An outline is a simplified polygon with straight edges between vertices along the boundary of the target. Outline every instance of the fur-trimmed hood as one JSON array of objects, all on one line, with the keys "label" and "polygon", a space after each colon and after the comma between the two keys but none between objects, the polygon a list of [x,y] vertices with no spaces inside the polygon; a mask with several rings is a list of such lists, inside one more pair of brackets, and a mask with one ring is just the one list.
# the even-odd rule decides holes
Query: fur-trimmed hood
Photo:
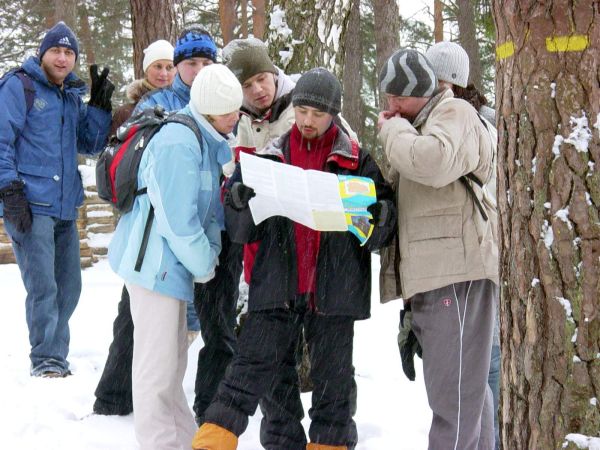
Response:
[{"label": "fur-trimmed hood", "polygon": [[143,79],[137,79],[132,82],[127,86],[126,91],[126,98],[135,104],[137,104],[142,97],[146,94],[154,89],[147,80]]}]

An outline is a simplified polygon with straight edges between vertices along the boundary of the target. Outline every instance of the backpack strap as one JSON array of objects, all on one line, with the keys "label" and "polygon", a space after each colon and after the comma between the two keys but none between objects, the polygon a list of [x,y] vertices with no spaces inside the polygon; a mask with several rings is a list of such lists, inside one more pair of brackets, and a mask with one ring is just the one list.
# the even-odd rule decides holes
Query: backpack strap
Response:
[{"label": "backpack strap", "polygon": [[[485,211],[480,201],[474,191],[472,186],[470,182],[473,182],[481,188],[483,188],[483,184],[473,173],[469,173],[462,176],[459,179],[466,189],[468,193],[473,199],[474,202],[482,216],[485,221],[489,220],[488,216]],[[484,119],[478,111],[476,111],[477,116],[480,121],[488,132],[489,132],[488,122]],[[439,105],[448,101],[455,99],[457,97],[443,98],[438,104]]]},{"label": "backpack strap", "polygon": [[24,92],[26,105],[26,109],[27,113],[30,111],[33,105],[35,97],[35,90],[34,85],[32,80],[26,73],[23,68],[17,68],[14,73],[20,80],[23,85]]},{"label": "backpack strap", "polygon": [[[148,245],[149,237],[154,217],[154,209],[151,203],[148,216],[146,222],[138,255],[134,269],[136,272],[140,272]],[[202,135],[194,118],[184,114],[176,114],[168,117],[163,123],[163,125],[167,123],[180,123],[190,128],[194,133],[200,145],[201,151],[203,148]],[[147,188],[145,187],[136,191],[135,195],[142,195],[147,193]]]},{"label": "backpack strap", "polygon": [[472,186],[470,182],[471,181],[478,185],[479,187],[483,188],[483,184],[473,173],[469,173],[462,176],[459,179],[466,189],[469,194],[473,199],[474,202],[482,216],[485,221],[488,221],[488,217],[479,199],[475,193]]},{"label": "backpack strap", "polygon": [[149,239],[150,232],[154,217],[154,209],[152,205],[150,205],[150,210],[146,222],[142,239],[142,241],[134,269],[136,272],[140,272],[146,252]]},{"label": "backpack strap", "polygon": [[175,114],[168,117],[165,121],[165,123],[177,123],[185,125],[193,131],[200,145],[200,149],[203,150],[203,141],[201,132],[195,119],[189,115],[183,114]]}]

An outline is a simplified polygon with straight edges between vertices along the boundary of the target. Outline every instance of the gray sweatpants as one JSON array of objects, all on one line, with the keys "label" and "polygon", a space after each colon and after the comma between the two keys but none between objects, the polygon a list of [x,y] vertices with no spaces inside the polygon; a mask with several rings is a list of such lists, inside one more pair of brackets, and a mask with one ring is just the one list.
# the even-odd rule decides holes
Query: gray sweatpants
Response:
[{"label": "gray sweatpants", "polygon": [[494,450],[493,402],[492,393],[487,383],[490,361],[495,308],[498,300],[498,288],[491,280],[479,280],[459,283],[416,295],[411,298],[413,317],[412,328],[423,349],[423,370],[429,404],[434,414],[429,435],[429,450]]}]

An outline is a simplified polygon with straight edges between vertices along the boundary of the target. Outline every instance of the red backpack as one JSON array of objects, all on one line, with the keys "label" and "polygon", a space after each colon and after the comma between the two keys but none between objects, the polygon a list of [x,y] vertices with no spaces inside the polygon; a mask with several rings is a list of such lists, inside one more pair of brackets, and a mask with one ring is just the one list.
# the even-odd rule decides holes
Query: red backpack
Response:
[{"label": "red backpack", "polygon": [[[203,146],[201,132],[196,122],[192,117],[182,114],[168,114],[163,107],[157,105],[153,108],[146,109],[128,119],[124,124],[119,127],[115,135],[110,138],[109,142],[103,150],[98,159],[96,167],[96,178],[98,194],[100,198],[110,203],[122,213],[128,213],[133,207],[135,197],[147,193],[147,188],[138,189],[137,181],[139,166],[143,153],[152,137],[167,123],[179,123],[187,126],[194,132],[202,150]],[[139,272],[143,263],[154,215],[154,209],[151,204],[149,213],[145,226],[142,241],[135,266],[135,270]]]},{"label": "red backpack", "polygon": [[129,212],[132,208],[136,196],[146,193],[146,188],[138,189],[137,182],[139,165],[144,151],[152,138],[166,123],[180,123],[190,128],[196,136],[202,149],[202,137],[196,121],[190,116],[182,114],[168,114],[161,105],[146,109],[133,116],[117,129],[116,134],[112,136],[100,155],[96,165],[96,178],[98,194],[100,198],[110,203],[118,210],[123,213]]}]

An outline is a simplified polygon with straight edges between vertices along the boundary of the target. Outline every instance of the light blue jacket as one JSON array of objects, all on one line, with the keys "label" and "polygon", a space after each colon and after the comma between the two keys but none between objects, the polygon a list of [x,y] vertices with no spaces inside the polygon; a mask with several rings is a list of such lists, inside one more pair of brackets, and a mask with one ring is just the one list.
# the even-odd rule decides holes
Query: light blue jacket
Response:
[{"label": "light blue jacket", "polygon": [[171,86],[160,89],[153,90],[140,99],[133,112],[132,115],[137,113],[145,109],[160,105],[167,111],[176,111],[181,109],[189,103],[190,97],[190,87],[183,82],[178,74],[177,74]]},{"label": "light blue jacket", "polygon": [[[142,157],[138,174],[138,188],[147,187],[147,194],[136,197],[132,211],[122,216],[109,247],[109,259],[112,269],[128,282],[171,297],[191,302],[193,298],[193,277],[202,278],[214,272],[221,246],[220,237],[221,228],[215,217],[223,214],[220,199],[220,185],[221,165],[230,159],[231,153],[228,143],[210,124],[204,117],[191,111],[189,106],[179,112],[194,117],[200,128],[203,138],[202,152],[194,132],[182,124],[171,123],[164,126],[152,139]],[[139,273],[134,269],[151,203],[154,207],[155,215],[143,264]]]},{"label": "light blue jacket", "polygon": [[[83,203],[83,190],[77,162],[77,153],[92,154],[101,151],[106,142],[111,122],[110,112],[84,104],[81,97],[85,92],[85,84],[72,73],[67,76],[62,90],[48,81],[37,57],[29,57],[22,66],[33,83],[36,95],[31,110],[27,112],[23,83],[15,74],[0,81],[0,189],[19,179],[25,183],[25,192],[33,213],[55,217],[64,220],[76,220],[78,207]],[[0,203],[0,216],[2,216],[2,207]]]},{"label": "light blue jacket", "polygon": [[[185,84],[177,74],[171,86],[165,88],[154,90],[150,92],[140,99],[134,110],[133,115],[145,109],[151,108],[157,105],[164,107],[167,112],[177,111],[183,108],[189,103],[190,97],[190,87]],[[224,231],[224,216],[220,212],[216,218]]]}]

